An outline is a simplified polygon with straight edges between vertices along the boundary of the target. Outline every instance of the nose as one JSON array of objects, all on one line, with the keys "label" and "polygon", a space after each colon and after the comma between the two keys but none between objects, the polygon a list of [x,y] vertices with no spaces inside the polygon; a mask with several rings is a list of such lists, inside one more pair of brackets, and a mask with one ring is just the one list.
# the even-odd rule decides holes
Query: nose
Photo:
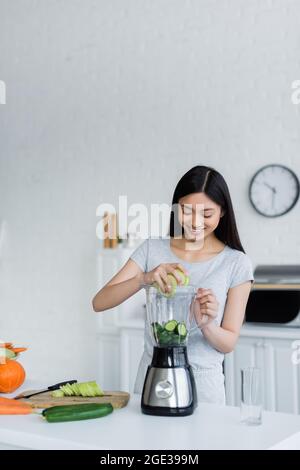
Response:
[{"label": "nose", "polygon": [[192,223],[192,228],[195,230],[200,229],[204,227],[204,219],[202,215],[201,214],[197,214],[193,216]]}]

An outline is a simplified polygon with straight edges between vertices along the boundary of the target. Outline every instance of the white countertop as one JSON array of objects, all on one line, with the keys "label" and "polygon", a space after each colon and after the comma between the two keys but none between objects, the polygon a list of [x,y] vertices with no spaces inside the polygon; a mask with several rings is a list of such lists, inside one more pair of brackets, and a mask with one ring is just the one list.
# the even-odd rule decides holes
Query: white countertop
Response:
[{"label": "white countertop", "polygon": [[[11,416],[0,416],[0,442],[3,448],[12,446],[30,449],[96,449],[103,450],[124,449],[128,450],[137,449],[191,450],[212,449],[267,449],[282,445],[286,448],[300,449],[300,416],[289,414],[263,411],[263,424],[259,426],[247,426],[239,422],[239,407],[220,406],[209,404],[199,404],[193,415],[186,417],[160,417],[144,415],[140,410],[140,395],[133,395],[127,407],[115,411],[110,415],[99,419],[65,423],[48,423],[39,415]],[[28,382],[18,392],[25,389],[40,388]]]}]

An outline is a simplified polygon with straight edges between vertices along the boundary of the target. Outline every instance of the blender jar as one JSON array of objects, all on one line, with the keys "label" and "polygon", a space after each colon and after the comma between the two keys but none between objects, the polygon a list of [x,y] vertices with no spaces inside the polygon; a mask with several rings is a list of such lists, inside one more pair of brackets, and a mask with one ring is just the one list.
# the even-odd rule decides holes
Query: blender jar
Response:
[{"label": "blender jar", "polygon": [[175,293],[172,297],[168,297],[162,294],[157,288],[151,286],[146,288],[146,299],[147,321],[152,340],[154,346],[163,347],[186,346],[189,333],[193,327],[195,321],[192,311],[192,306],[195,298],[196,288],[192,286],[178,286]]}]

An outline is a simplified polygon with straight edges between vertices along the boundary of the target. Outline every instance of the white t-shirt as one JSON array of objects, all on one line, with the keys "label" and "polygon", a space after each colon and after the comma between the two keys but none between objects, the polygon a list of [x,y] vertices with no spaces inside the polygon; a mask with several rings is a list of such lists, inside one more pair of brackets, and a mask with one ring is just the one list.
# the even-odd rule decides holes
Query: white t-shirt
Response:
[{"label": "white t-shirt", "polygon": [[[254,278],[252,264],[249,256],[239,250],[233,249],[226,245],[222,252],[205,261],[195,262],[187,262],[176,256],[170,248],[170,238],[148,238],[133,252],[130,258],[135,261],[144,272],[149,272],[161,263],[181,263],[186,269],[190,278],[190,285],[200,288],[207,288],[213,291],[219,304],[218,314],[215,320],[218,325],[221,324],[224,312],[228,290],[233,287],[248,281],[253,282]],[[189,360],[195,375],[198,372],[209,371],[223,374],[222,365],[224,358],[224,354],[218,351],[210,345],[203,335],[200,329],[195,329],[190,333],[187,346],[188,356]],[[147,368],[151,362],[153,350],[153,344],[151,339],[149,326],[146,321],[145,327],[144,340],[144,353],[140,363],[135,389],[136,392],[140,392]]]}]

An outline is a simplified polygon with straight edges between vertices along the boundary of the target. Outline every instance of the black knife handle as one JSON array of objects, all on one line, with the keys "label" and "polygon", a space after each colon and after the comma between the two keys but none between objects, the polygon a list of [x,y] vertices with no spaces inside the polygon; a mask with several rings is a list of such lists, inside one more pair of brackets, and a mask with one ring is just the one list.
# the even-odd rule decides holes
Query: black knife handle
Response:
[{"label": "black knife handle", "polygon": [[48,390],[56,390],[60,388],[62,386],[68,384],[72,384],[77,383],[77,380],[68,380],[70,381],[66,381],[59,383],[56,384],[48,387]]}]

